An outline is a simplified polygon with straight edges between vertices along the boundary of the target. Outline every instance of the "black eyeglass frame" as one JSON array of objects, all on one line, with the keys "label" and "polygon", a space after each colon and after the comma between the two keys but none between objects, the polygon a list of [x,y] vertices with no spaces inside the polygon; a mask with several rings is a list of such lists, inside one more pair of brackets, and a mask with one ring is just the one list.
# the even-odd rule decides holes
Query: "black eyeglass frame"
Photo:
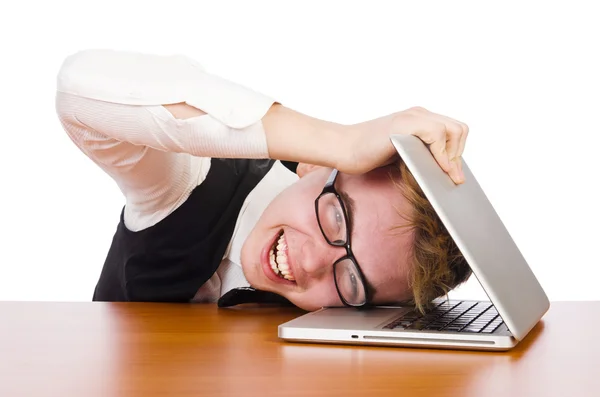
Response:
[{"label": "black eyeglass frame", "polygon": [[[329,245],[337,247],[344,247],[346,250],[346,254],[334,262],[333,268],[334,274],[334,280],[337,292],[344,305],[357,308],[365,308],[370,306],[370,293],[366,279],[351,249],[350,238],[350,226],[346,207],[340,195],[334,187],[339,172],[335,168],[330,175],[322,191],[315,200],[315,211],[318,224],[324,238]],[[334,194],[341,206],[346,226],[346,235],[345,242],[333,242],[329,240],[321,224],[319,217],[319,199],[327,194]],[[356,269],[364,290],[365,303],[357,305],[347,302],[340,291],[337,280],[337,266],[341,261],[348,259],[352,262]]]}]

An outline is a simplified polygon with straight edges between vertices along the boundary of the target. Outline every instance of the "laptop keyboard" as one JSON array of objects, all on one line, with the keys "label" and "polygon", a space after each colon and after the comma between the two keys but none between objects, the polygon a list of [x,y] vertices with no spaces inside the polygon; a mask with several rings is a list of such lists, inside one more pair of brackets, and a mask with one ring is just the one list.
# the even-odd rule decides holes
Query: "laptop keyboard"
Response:
[{"label": "laptop keyboard", "polygon": [[488,302],[443,301],[442,301],[423,315],[414,310],[408,312],[400,318],[395,320],[382,328],[387,329],[423,330],[477,333],[492,333],[502,325],[503,321],[492,304]]}]

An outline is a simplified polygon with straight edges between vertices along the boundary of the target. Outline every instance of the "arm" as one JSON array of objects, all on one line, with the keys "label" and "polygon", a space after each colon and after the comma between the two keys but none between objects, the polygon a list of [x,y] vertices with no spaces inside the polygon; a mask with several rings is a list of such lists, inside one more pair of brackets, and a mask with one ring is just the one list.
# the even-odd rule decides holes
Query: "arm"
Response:
[{"label": "arm", "polygon": [[[261,118],[273,102],[270,98],[205,73],[197,64],[185,57],[169,57],[101,50],[91,50],[77,53],[65,59],[58,75],[56,110],[62,126],[74,143],[91,159],[115,180],[126,198],[125,221],[128,229],[139,230],[149,227],[163,219],[182,204],[193,189],[204,180],[210,166],[210,157],[266,158],[268,154]],[[185,102],[206,107],[210,113],[182,121],[160,105]]]},{"label": "arm", "polygon": [[[56,110],[63,129],[80,150],[93,161],[115,181],[124,195],[126,200],[124,216],[125,224],[131,231],[138,231],[156,224],[181,205],[193,189],[203,181],[210,167],[210,159],[186,154],[154,149],[150,147],[129,142],[125,139],[130,136],[135,140],[137,135],[155,132],[157,127],[150,113],[142,107],[134,107],[88,99],[84,97],[58,92],[56,98]],[[118,131],[117,138],[113,137],[112,131]]]},{"label": "arm", "polygon": [[[269,158],[282,160],[286,160],[333,167],[336,165],[332,156],[333,148],[340,145],[345,135],[346,126],[313,118],[294,111],[275,102],[268,110],[262,120],[267,142]],[[206,112],[183,103],[163,106],[177,119],[188,119],[205,115]]]},{"label": "arm", "polygon": [[353,126],[345,126],[316,119],[276,104],[271,98],[207,73],[195,61],[183,56],[161,56],[105,50],[89,50],[72,55],[65,60],[58,77],[57,111],[64,127],[79,148],[113,177],[127,198],[126,217],[146,218],[138,227],[142,228],[157,222],[180,205],[191,190],[201,182],[208,171],[209,157],[256,158],[272,158],[335,167],[345,172],[356,173],[364,172],[391,161],[397,155],[389,140],[390,133],[412,133],[431,144],[432,151],[444,169],[448,170],[447,157],[451,154],[459,158],[462,148],[457,144],[445,153],[446,146],[458,141],[460,123],[417,108]]},{"label": "arm", "polygon": [[343,125],[312,118],[277,104],[272,106],[263,119],[270,156],[277,159],[295,161],[324,166],[334,167],[343,172],[359,174],[390,163],[397,159],[397,153],[389,138],[392,134],[415,135],[428,144],[432,153],[443,170],[449,174],[456,183],[464,182],[461,158],[469,129],[466,124],[441,115],[430,112],[425,109],[417,107],[369,121],[353,125]]},{"label": "arm", "polygon": [[[389,134],[409,134],[417,136],[429,145],[432,152],[442,169],[448,173],[457,184],[464,181],[461,158],[469,128],[463,123],[418,107],[373,120],[350,126],[320,120],[300,113],[276,103],[272,105],[262,119],[267,141],[270,158],[293,161],[336,168],[344,172],[353,173],[362,173],[392,162],[398,157],[389,139]],[[189,118],[204,115],[203,111],[184,104],[166,105],[167,110],[177,118]]]}]

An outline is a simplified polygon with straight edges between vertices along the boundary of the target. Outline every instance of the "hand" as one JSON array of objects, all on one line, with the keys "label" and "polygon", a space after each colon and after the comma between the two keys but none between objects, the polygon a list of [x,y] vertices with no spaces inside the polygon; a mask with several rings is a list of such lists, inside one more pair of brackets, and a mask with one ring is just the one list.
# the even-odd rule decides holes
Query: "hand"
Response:
[{"label": "hand", "polygon": [[464,182],[461,159],[469,129],[467,125],[461,122],[439,114],[433,113],[421,107],[414,107],[407,110],[395,113],[376,119],[351,126],[347,132],[348,136],[346,140],[348,146],[344,148],[344,153],[340,152],[336,166],[340,171],[353,174],[358,174],[367,172],[378,167],[393,163],[398,157],[397,152],[390,140],[390,135],[396,134],[415,135],[428,145],[431,152],[439,165],[452,179],[457,184]]}]

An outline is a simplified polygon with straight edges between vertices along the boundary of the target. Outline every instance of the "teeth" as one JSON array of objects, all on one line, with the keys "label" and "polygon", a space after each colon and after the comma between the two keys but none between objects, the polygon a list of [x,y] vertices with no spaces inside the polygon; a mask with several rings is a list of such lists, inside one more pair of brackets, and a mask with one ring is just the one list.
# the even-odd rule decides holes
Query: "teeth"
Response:
[{"label": "teeth", "polygon": [[273,250],[274,249],[271,249],[270,254],[270,265],[275,274],[279,274],[279,270],[275,261],[275,256]]},{"label": "teeth", "polygon": [[283,278],[291,281],[295,281],[295,278],[291,274],[290,269],[288,264],[287,251],[287,246],[283,233],[279,238],[275,246],[271,249],[269,253],[269,257],[270,265],[274,272],[276,274]]}]

